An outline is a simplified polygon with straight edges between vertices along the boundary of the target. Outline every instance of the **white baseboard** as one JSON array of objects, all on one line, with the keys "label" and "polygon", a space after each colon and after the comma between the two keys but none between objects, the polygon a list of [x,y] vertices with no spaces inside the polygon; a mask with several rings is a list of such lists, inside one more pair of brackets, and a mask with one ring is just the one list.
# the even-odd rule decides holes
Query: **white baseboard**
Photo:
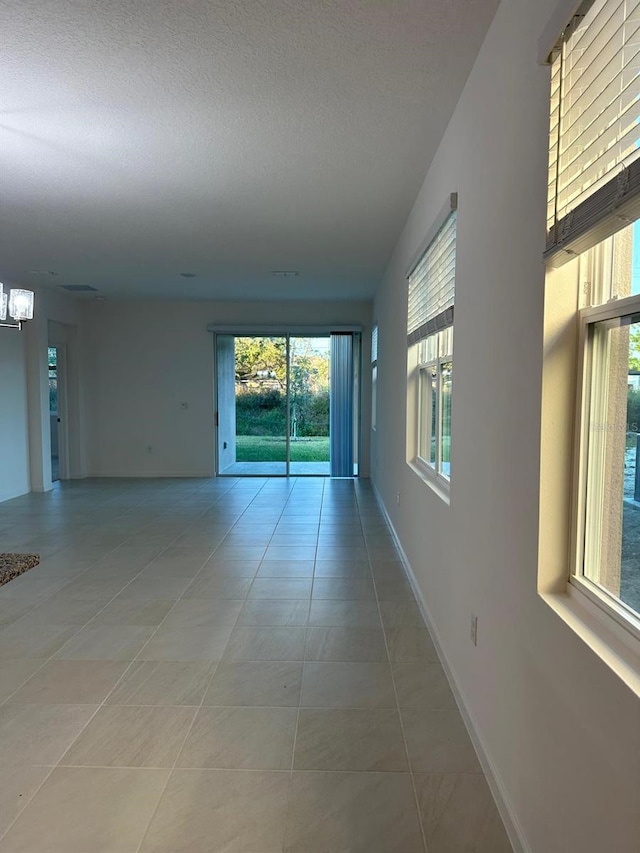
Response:
[{"label": "white baseboard", "polygon": [[188,472],[171,470],[167,471],[153,471],[155,472],[130,470],[125,472],[118,471],[100,472],[92,472],[87,474],[86,477],[91,478],[126,478],[145,479],[168,478],[182,478],[186,479],[193,478],[203,479],[208,478],[212,478],[215,476],[211,471],[201,472]]},{"label": "white baseboard", "polygon": [[482,768],[515,853],[532,853],[532,849],[526,840],[524,833],[493,761],[485,746],[474,717],[468,705],[443,649],[437,629],[416,577],[378,489],[372,480],[374,494],[387,523],[402,561],[407,578],[413,590],[423,618],[432,638],[442,665],[475,749]]},{"label": "white baseboard", "polygon": [[26,490],[22,491],[9,492],[0,496],[0,503],[18,498],[30,493],[31,489],[27,488]]}]

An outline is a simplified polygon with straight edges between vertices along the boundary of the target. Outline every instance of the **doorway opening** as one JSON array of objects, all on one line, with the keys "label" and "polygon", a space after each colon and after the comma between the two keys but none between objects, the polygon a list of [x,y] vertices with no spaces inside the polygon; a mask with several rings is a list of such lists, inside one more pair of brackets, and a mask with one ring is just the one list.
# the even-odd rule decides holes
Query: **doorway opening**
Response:
[{"label": "doorway opening", "polygon": [[54,482],[60,479],[60,445],[59,426],[60,422],[59,405],[58,368],[59,364],[58,359],[58,348],[54,346],[48,346],[48,353],[49,410],[51,459],[51,479]]},{"label": "doorway opening", "polygon": [[47,351],[48,369],[50,456],[52,482],[69,479],[70,475],[69,466],[69,438],[67,430],[68,418],[67,369],[67,344],[49,343]]},{"label": "doorway opening", "polygon": [[354,332],[345,333],[263,334],[216,334],[217,394],[217,473],[223,476],[357,476],[358,371],[355,366]]}]

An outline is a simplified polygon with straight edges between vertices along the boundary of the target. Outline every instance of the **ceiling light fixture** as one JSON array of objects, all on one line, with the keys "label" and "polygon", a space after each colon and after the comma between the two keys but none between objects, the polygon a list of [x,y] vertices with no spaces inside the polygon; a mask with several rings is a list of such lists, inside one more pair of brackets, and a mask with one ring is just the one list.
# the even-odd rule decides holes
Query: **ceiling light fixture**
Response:
[{"label": "ceiling light fixture", "polygon": [[[33,318],[34,300],[34,292],[22,289],[11,289],[8,294],[4,292],[4,288],[2,283],[0,283],[0,327],[5,328],[14,328],[21,330],[24,322]],[[9,322],[5,322],[9,318]]]},{"label": "ceiling light fixture", "polygon": [[181,272],[178,274],[182,277],[187,278],[194,278],[198,275],[197,274],[192,272]]},{"label": "ceiling light fixture", "polygon": [[296,270],[275,270],[270,273],[274,276],[288,278],[299,277],[300,272]]}]

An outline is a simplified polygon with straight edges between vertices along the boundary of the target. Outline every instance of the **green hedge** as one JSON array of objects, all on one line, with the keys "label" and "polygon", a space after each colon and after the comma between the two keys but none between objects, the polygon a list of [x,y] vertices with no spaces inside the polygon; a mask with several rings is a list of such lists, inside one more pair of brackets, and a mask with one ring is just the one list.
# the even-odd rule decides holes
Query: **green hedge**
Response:
[{"label": "green hedge", "polygon": [[[236,395],[236,434],[251,436],[281,436],[285,434],[286,426],[286,396],[281,391],[272,391],[258,392],[252,391]],[[292,415],[294,410],[297,418],[297,433],[298,437],[329,436],[329,392],[324,392],[319,394],[298,394],[292,401]]]}]

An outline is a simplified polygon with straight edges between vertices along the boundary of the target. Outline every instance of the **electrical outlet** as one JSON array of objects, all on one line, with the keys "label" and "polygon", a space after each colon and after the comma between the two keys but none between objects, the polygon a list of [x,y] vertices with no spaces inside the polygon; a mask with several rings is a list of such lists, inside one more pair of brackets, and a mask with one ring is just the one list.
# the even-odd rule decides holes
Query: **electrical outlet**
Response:
[{"label": "electrical outlet", "polygon": [[477,646],[478,639],[477,634],[478,621],[478,617],[472,614],[471,618],[470,629],[470,637],[472,642],[474,646]]},{"label": "electrical outlet", "polygon": [[397,505],[400,505],[401,501],[401,496],[400,492],[397,492],[396,497],[396,501]]}]

